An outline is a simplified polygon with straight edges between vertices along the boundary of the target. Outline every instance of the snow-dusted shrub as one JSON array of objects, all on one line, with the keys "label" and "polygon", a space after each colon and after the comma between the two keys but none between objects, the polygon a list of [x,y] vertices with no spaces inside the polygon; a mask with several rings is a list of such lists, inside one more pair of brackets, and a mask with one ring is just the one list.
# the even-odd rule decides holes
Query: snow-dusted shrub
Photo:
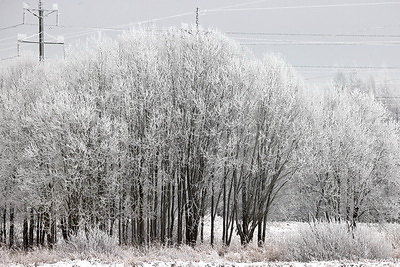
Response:
[{"label": "snow-dusted shrub", "polygon": [[393,257],[398,258],[400,258],[400,225],[396,223],[394,224],[386,224],[382,225],[382,227],[388,241],[388,243],[390,243],[394,250],[393,255]]},{"label": "snow-dusted shrub", "polygon": [[37,266],[43,263],[55,263],[65,259],[64,255],[62,253],[58,253],[53,250],[43,249],[35,249],[29,252],[18,250],[8,250],[4,248],[0,248],[0,266]]},{"label": "snow-dusted shrub", "polygon": [[95,228],[96,229],[91,229],[86,232],[80,231],[77,235],[71,236],[70,240],[61,243],[58,248],[61,251],[75,255],[78,254],[83,256],[104,255],[118,255],[120,251],[120,247],[118,245],[118,240],[114,237],[110,236],[106,233],[100,230]]},{"label": "snow-dusted shrub", "polygon": [[11,261],[9,255],[9,251],[2,248],[1,250],[0,248],[0,266],[5,265],[9,263],[11,263]]},{"label": "snow-dusted shrub", "polygon": [[345,223],[312,223],[301,227],[298,232],[285,240],[286,250],[284,260],[306,261],[317,260],[341,260],[346,259],[350,260],[369,259],[377,259],[390,258],[392,253],[392,248],[383,235],[371,227],[360,225],[350,233]]},{"label": "snow-dusted shrub", "polygon": [[239,250],[230,249],[225,253],[224,258],[229,261],[238,262],[264,262],[277,261],[281,259],[283,255],[283,251],[279,245],[275,244],[266,244],[262,247],[258,247],[256,243],[251,243],[245,247],[241,247]]}]

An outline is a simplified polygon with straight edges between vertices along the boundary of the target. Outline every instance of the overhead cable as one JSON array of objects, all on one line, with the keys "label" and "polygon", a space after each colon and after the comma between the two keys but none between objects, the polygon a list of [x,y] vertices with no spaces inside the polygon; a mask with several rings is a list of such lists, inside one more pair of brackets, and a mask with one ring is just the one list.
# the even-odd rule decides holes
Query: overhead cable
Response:
[{"label": "overhead cable", "polygon": [[297,68],[304,68],[323,69],[345,69],[364,70],[376,69],[387,70],[400,70],[400,67],[386,66],[387,67],[383,66],[379,67],[380,66],[340,66],[314,65],[295,65],[292,67]]},{"label": "overhead cable", "polygon": [[269,10],[274,10],[295,9],[302,9],[317,8],[321,8],[342,7],[346,7],[367,6],[389,5],[391,5],[400,4],[400,0],[399,2],[383,2],[365,3],[361,3],[339,4],[320,5],[298,6],[288,6],[270,7],[266,7],[246,8],[242,8],[234,9],[236,8],[226,9],[220,9],[206,10],[209,12],[214,12],[219,11],[217,12],[232,11],[248,11]]},{"label": "overhead cable", "polygon": [[20,56],[10,56],[12,57],[2,58],[1,57],[0,61],[10,60],[11,59],[17,58]]},{"label": "overhead cable", "polygon": [[376,38],[374,37],[383,38],[400,38],[400,34],[337,34],[315,33],[280,33],[258,32],[234,32],[230,31],[232,32],[225,32],[226,34],[231,35],[253,35],[274,36],[299,36],[320,37],[361,37]]},{"label": "overhead cable", "polygon": [[260,0],[256,1],[252,1],[244,3],[231,5],[226,6],[212,9],[212,11],[215,11],[225,9],[236,7],[248,5],[258,3],[270,1],[271,0]]},{"label": "overhead cable", "polygon": [[0,28],[0,31],[7,30],[8,29],[15,28],[24,24],[22,23],[14,25],[13,25],[2,28]]},{"label": "overhead cable", "polygon": [[400,42],[330,42],[310,41],[271,41],[267,42],[242,42],[239,44],[244,45],[250,46],[265,45],[274,45],[272,46],[281,45],[296,45],[305,46],[309,45],[322,46],[361,46],[359,45],[366,46],[399,46]]}]

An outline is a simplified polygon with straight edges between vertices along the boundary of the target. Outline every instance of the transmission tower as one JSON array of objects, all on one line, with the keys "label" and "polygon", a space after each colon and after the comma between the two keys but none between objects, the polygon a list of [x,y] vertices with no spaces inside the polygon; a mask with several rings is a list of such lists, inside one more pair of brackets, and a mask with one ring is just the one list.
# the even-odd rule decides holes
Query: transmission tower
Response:
[{"label": "transmission tower", "polygon": [[[61,35],[56,38],[47,34],[47,36],[52,40],[48,41],[45,41],[44,18],[52,14],[56,14],[56,24],[58,27],[58,21],[59,17],[58,6],[57,4],[53,4],[53,9],[43,9],[43,1],[39,0],[38,9],[32,8],[27,4],[23,2],[23,24],[25,24],[25,15],[27,11],[34,16],[38,18],[39,33],[32,36],[27,37],[26,34],[18,34],[18,42],[21,43],[31,43],[39,45],[39,60],[42,61],[44,60],[45,48],[44,50],[46,44],[64,45],[64,39]],[[36,36],[38,36],[38,41],[33,40],[31,39]],[[19,44],[18,45],[18,57],[19,55]]]}]

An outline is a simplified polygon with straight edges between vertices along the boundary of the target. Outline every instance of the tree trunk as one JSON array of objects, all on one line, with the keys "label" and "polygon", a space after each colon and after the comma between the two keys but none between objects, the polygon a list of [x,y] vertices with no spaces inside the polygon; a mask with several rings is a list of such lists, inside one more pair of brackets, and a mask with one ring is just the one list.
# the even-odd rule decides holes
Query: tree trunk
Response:
[{"label": "tree trunk", "polygon": [[186,191],[186,202],[184,206],[185,210],[186,234],[186,244],[191,246],[195,246],[197,240],[199,223],[200,219],[200,215],[199,211],[200,201],[198,201],[198,197],[196,194],[195,185],[193,185],[193,180],[196,181],[196,179],[189,179],[189,169],[186,174],[187,175],[186,188],[185,193]]},{"label": "tree trunk", "polygon": [[210,243],[212,247],[214,246],[214,242],[215,226],[214,227],[215,219],[215,215],[213,215],[217,212],[213,211],[217,209],[215,208],[214,210],[214,183],[212,182],[211,197],[211,228],[210,239]]},{"label": "tree trunk", "polygon": [[205,205],[207,193],[207,191],[208,190],[204,189],[202,191],[201,203],[200,210],[200,237],[201,243],[204,243],[204,225],[205,209],[206,209]]},{"label": "tree trunk", "polygon": [[160,222],[159,220],[160,228],[160,240],[162,244],[165,244],[166,238],[166,215],[167,211],[168,201],[166,197],[167,191],[167,187],[166,185],[162,185],[161,188],[161,194],[160,213]]},{"label": "tree trunk", "polygon": [[136,224],[136,220],[132,215],[131,217],[131,245],[135,245],[137,244],[137,240],[136,236],[137,232]]},{"label": "tree trunk", "polygon": [[5,245],[7,241],[7,230],[6,226],[7,212],[7,207],[5,206],[3,210],[3,236],[4,238],[3,241]]},{"label": "tree trunk", "polygon": [[119,203],[119,207],[118,224],[118,238],[119,244],[121,247],[122,243],[122,200],[120,199]]},{"label": "tree trunk", "polygon": [[181,179],[180,175],[177,176],[178,182],[177,180],[178,188],[178,193],[177,191],[178,197],[178,213],[177,232],[177,244],[180,245],[182,244],[183,238],[182,232],[183,230],[183,199],[184,201],[183,194],[183,188]]},{"label": "tree trunk", "polygon": [[172,183],[171,186],[170,199],[169,203],[168,226],[168,240],[169,244],[172,244],[173,232],[174,228],[175,208],[175,189],[176,187],[174,183]]},{"label": "tree trunk", "polygon": [[257,243],[258,247],[262,247],[263,243],[262,236],[262,223],[260,223],[260,220],[257,227]]},{"label": "tree trunk", "polygon": [[140,245],[144,245],[146,240],[145,241],[146,236],[145,229],[144,208],[144,195],[143,188],[141,184],[139,184],[139,209],[138,228],[137,226],[138,234],[138,240]]},{"label": "tree trunk", "polygon": [[[1,248],[2,244],[6,242],[6,238],[3,239],[3,237],[5,234],[6,228],[5,230],[5,225],[2,224],[4,223],[0,223],[0,246]],[[0,218],[4,218],[3,217],[6,213],[6,209],[0,208]]]},{"label": "tree trunk", "polygon": [[9,217],[10,221],[9,232],[9,248],[12,248],[14,245],[14,231],[15,227],[14,222],[15,213],[14,212],[14,208],[10,208],[10,213]]},{"label": "tree trunk", "polygon": [[53,217],[54,215],[48,212],[46,212],[44,216],[45,223],[44,221],[45,226],[44,229],[45,229],[44,234],[47,238],[47,244],[49,248],[49,249],[53,249],[56,239],[55,226],[55,222]]},{"label": "tree trunk", "polygon": [[265,215],[263,219],[263,223],[262,236],[262,241],[264,245],[266,238],[267,220],[267,215]]},{"label": "tree trunk", "polygon": [[65,217],[61,217],[60,219],[60,223],[62,235],[64,240],[67,241],[69,240],[68,236],[68,232],[67,225]]},{"label": "tree trunk", "polygon": [[29,247],[32,248],[33,248],[34,238],[34,230],[35,226],[34,213],[33,208],[30,208],[30,213],[29,230]]},{"label": "tree trunk", "polygon": [[23,247],[24,251],[27,251],[29,247],[29,232],[28,219],[26,214],[23,221]]}]

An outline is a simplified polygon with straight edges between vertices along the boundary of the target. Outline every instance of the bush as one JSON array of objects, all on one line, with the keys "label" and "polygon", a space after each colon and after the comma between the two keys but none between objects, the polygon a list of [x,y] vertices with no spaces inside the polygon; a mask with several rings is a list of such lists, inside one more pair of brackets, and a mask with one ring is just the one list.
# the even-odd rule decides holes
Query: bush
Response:
[{"label": "bush", "polygon": [[391,245],[394,251],[393,252],[393,257],[396,258],[400,258],[400,225],[396,223],[391,223],[387,224],[383,224],[382,226],[382,229],[384,232],[388,241]]},{"label": "bush", "polygon": [[86,232],[81,231],[76,235],[71,237],[69,241],[64,241],[59,245],[58,250],[61,251],[76,255],[76,254],[86,256],[104,255],[111,256],[120,255],[120,247],[118,246],[118,242],[116,238],[110,236],[106,233],[100,230],[95,228],[96,229],[91,229]]},{"label": "bush", "polygon": [[387,242],[384,235],[375,230],[370,226],[359,225],[353,232],[349,232],[348,227],[342,223],[312,223],[307,225],[303,225],[300,229],[285,241],[286,251],[284,256],[285,260],[294,261],[329,260],[341,260],[345,259],[349,260],[372,259],[386,259],[391,257],[392,251],[391,245]]}]

